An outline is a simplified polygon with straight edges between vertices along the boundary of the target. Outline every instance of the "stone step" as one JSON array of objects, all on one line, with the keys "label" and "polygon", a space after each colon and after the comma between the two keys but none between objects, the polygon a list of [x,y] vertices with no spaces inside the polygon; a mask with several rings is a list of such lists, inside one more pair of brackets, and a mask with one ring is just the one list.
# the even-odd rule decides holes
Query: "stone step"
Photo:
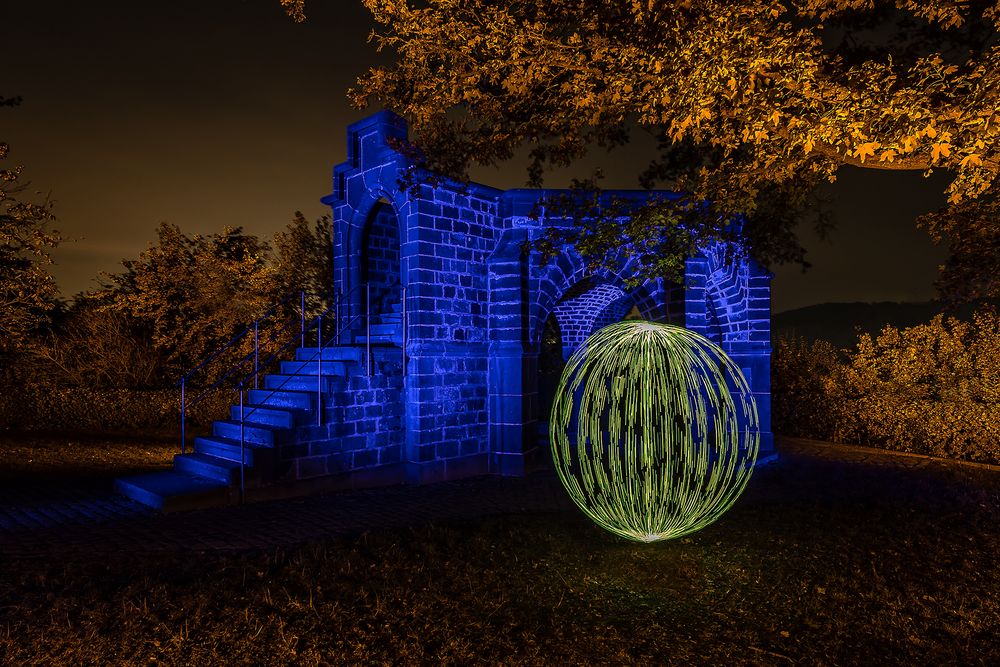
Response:
[{"label": "stone step", "polygon": [[[324,362],[329,361],[352,362],[361,363],[363,351],[356,347],[344,345],[330,345],[322,348],[322,358]],[[296,350],[296,360],[303,361],[309,361],[318,359],[316,347],[301,347]]]},{"label": "stone step", "polygon": [[[287,438],[291,432],[289,429],[263,424],[244,423],[242,429],[242,437],[245,442],[272,447],[281,442],[283,438]],[[213,435],[239,442],[241,437],[241,425],[239,421],[231,420],[218,420],[213,423]]]},{"label": "stone step", "polygon": [[380,324],[372,324],[371,329],[372,335],[388,335],[399,334],[401,337],[401,325],[396,323],[382,323]]},{"label": "stone step", "polygon": [[130,477],[120,478],[115,481],[115,488],[118,493],[136,501],[164,512],[180,511],[228,504],[230,500],[230,485],[221,481],[172,471],[163,471]]},{"label": "stone step", "polygon": [[282,361],[280,365],[280,373],[286,375],[310,375],[315,376],[318,374],[328,376],[339,376],[346,377],[348,374],[347,366],[343,362],[335,361]]},{"label": "stone step", "polygon": [[[242,408],[242,420],[246,424],[258,424],[272,426],[280,428],[292,428],[305,419],[308,413],[302,410],[261,405],[245,404]],[[233,404],[230,411],[230,420],[241,421],[241,407]]]},{"label": "stone step", "polygon": [[[203,436],[195,438],[194,448],[196,453],[231,461],[238,464],[240,457],[240,440],[217,436]],[[244,465],[251,467],[276,457],[276,451],[272,448],[248,442],[244,446]]]},{"label": "stone step", "polygon": [[[391,334],[371,335],[371,342],[374,346],[375,344],[388,345],[402,345],[402,336],[400,332],[399,334]],[[359,345],[367,345],[368,337],[364,335],[355,335],[355,343]]]},{"label": "stone step", "polygon": [[394,361],[398,362],[402,360],[402,351],[401,346],[373,346],[372,351],[373,359],[377,362]]},{"label": "stone step", "polygon": [[[219,481],[229,485],[237,483],[239,479],[239,461],[226,459],[208,454],[193,452],[195,453],[177,454],[174,458],[174,471],[190,475]],[[244,474],[246,475],[253,468],[246,467]]]},{"label": "stone step", "polygon": [[373,317],[373,322],[378,321],[385,323],[391,323],[401,325],[402,321],[402,313],[383,313]]},{"label": "stone step", "polygon": [[[310,388],[314,391],[301,391],[278,389],[253,389],[248,391],[248,399],[252,404],[292,408],[311,412],[313,410],[315,395],[315,381]],[[283,377],[297,377],[295,376],[279,376]],[[267,383],[265,379],[265,388]]]},{"label": "stone step", "polygon": [[271,374],[265,377],[265,386],[266,390],[278,389],[298,392],[316,394],[318,385],[323,392],[341,391],[347,388],[347,381],[345,377],[321,375],[318,383],[315,375],[293,375]]}]

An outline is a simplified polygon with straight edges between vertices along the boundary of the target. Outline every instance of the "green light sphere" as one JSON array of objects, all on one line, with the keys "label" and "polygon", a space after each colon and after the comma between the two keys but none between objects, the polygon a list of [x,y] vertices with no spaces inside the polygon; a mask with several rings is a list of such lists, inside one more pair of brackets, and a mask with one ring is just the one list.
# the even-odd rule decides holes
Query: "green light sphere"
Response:
[{"label": "green light sphere", "polygon": [[645,542],[676,538],[697,531],[718,519],[736,500],[749,481],[759,446],[758,416],[750,389],[739,368],[717,345],[692,331],[671,325],[632,320],[606,326],[592,335],[569,359],[555,396],[550,421],[550,440],[556,471],[573,501],[598,525],[625,538]]}]

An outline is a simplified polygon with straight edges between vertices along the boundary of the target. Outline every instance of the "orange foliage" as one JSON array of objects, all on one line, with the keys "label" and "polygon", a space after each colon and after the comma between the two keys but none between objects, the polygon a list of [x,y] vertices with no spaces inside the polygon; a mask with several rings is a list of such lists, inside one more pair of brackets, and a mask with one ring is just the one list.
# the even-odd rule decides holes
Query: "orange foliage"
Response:
[{"label": "orange foliage", "polygon": [[823,340],[810,344],[800,340],[776,340],[773,359],[774,429],[787,434],[878,446],[896,450],[996,463],[1000,463],[1000,318],[994,311],[982,311],[966,322],[938,315],[926,324],[904,329],[887,326],[876,339],[862,334],[855,349],[839,353]]}]

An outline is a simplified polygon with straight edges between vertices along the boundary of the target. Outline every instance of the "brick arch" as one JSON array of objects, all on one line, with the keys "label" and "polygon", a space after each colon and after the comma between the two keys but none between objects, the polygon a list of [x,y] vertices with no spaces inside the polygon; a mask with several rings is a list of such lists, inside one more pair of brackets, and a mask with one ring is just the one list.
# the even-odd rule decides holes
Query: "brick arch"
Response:
[{"label": "brick arch", "polygon": [[[529,339],[534,349],[538,350],[545,321],[567,294],[585,281],[614,288],[620,293],[617,304],[612,307],[612,300],[604,300],[599,310],[593,313],[593,323],[600,322],[600,326],[621,320],[634,305],[643,319],[654,321],[668,321],[684,324],[677,318],[683,316],[682,311],[670,312],[671,286],[661,279],[650,279],[633,288],[626,285],[625,277],[635,273],[637,260],[631,258],[616,270],[603,269],[588,270],[585,263],[574,248],[568,246],[563,248],[559,255],[543,267],[539,263],[534,267],[532,284],[537,285],[529,310]],[[591,326],[586,335],[596,330]],[[565,330],[564,322],[560,320],[560,326]],[[566,341],[564,337],[564,354]]]},{"label": "brick arch", "polygon": [[720,245],[712,248],[704,253],[706,278],[705,283],[706,333],[707,337],[721,345],[726,350],[732,350],[735,345],[749,341],[750,322],[748,316],[749,290],[749,263],[745,261],[726,261],[725,248]]},{"label": "brick arch", "polygon": [[565,250],[545,267],[540,267],[533,282],[537,281],[537,287],[534,291],[534,298],[529,308],[529,336],[533,348],[538,349],[544,324],[546,320],[566,294],[587,279],[595,284],[604,284],[614,286],[626,295],[628,291],[621,276],[616,273],[605,270],[590,271],[576,252],[571,250]]},{"label": "brick arch", "polygon": [[366,242],[366,234],[371,225],[381,213],[389,217],[386,207],[390,209],[396,224],[396,231],[399,247],[400,272],[403,272],[403,249],[408,236],[407,214],[411,207],[410,197],[399,189],[379,186],[369,189],[363,192],[356,202],[348,202],[352,212],[347,218],[344,233],[345,248],[349,259],[341,285],[357,286],[362,282],[364,272],[362,265]]},{"label": "brick arch", "polygon": [[580,347],[593,332],[607,325],[620,321],[631,309],[634,302],[631,296],[613,284],[598,282],[586,278],[572,287],[553,307],[552,312],[559,326],[562,343],[562,354],[564,359],[568,359],[574,351]]},{"label": "brick arch", "polygon": [[[410,196],[399,189],[392,176],[397,172],[387,169],[376,169],[380,176],[378,181],[366,181],[367,188],[353,190],[347,200],[342,202],[335,228],[335,243],[339,251],[335,256],[335,285],[345,297],[339,327],[363,313],[364,294],[362,286],[366,279],[373,283],[373,298],[385,298],[389,292],[388,286],[404,284],[406,264],[404,254],[408,213],[412,208]],[[380,227],[379,236],[383,237],[373,250],[370,234],[373,226]],[[381,183],[387,179],[392,183]]]}]

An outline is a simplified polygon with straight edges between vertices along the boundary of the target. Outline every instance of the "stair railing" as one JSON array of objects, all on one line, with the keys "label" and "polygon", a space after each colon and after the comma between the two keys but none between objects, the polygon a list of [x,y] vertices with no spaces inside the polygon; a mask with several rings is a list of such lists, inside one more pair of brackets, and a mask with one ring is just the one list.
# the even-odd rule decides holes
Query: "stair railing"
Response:
[{"label": "stair railing", "polygon": [[[364,319],[366,334],[366,355],[365,363],[366,371],[370,376],[374,368],[371,351],[371,283],[364,282],[343,293],[337,291],[332,305],[303,327],[303,333],[301,337],[301,346],[305,347],[306,334],[315,328],[317,351],[313,360],[317,362],[316,383],[316,425],[322,425],[322,385],[323,351],[331,340],[335,346],[339,344],[343,335],[349,332],[358,321]],[[341,324],[341,304],[363,288],[364,300],[361,310]],[[288,351],[289,347],[296,341],[294,337],[280,346],[270,354],[259,368],[266,368]],[[335,332],[329,339],[323,339],[323,322],[332,312],[335,318]],[[255,403],[259,406],[263,405],[279,391],[283,391],[288,382],[286,379]],[[241,422],[255,413],[259,407],[253,407],[245,413],[241,411]],[[250,379],[249,374],[241,379],[241,383],[248,383]],[[393,285],[388,285],[386,291],[390,290]]]},{"label": "stair railing", "polygon": [[240,443],[239,454],[240,458],[239,465],[239,501],[242,505],[245,500],[245,447],[244,424],[245,390],[242,381],[239,386],[239,401],[240,423]]},{"label": "stair railing", "polygon": [[[305,326],[305,292],[288,293],[278,302],[270,307],[249,325],[244,328],[183,376],[178,383],[181,391],[181,451],[186,454],[186,415],[191,408],[232,378],[235,373],[253,358],[253,376],[255,382],[261,368],[259,356],[260,344],[261,323],[277,313],[297,295],[300,296],[301,309],[299,320],[300,329],[304,332]],[[217,379],[201,391],[194,399],[188,400],[187,391],[193,377],[204,370],[224,353],[245,340],[253,332],[253,350],[224,370]],[[279,329],[277,334],[272,334],[271,341],[283,331],[293,326],[290,322],[285,322]]]},{"label": "stair railing", "polygon": [[[333,304],[315,318],[302,325],[301,333],[290,337],[284,341],[265,358],[264,362],[253,371],[240,379],[241,384],[249,384],[250,379],[254,380],[255,388],[259,388],[258,376],[261,370],[269,367],[297,344],[301,347],[305,347],[307,335],[315,328],[318,348],[322,347],[323,333],[323,320],[333,312],[338,321],[340,316],[340,303],[358,289],[357,287],[343,294],[335,290]],[[289,380],[285,380],[260,400],[255,402],[261,406],[278,392],[284,390]],[[317,355],[316,359],[319,365],[317,376],[317,391],[321,393],[321,383],[322,355],[320,350]],[[364,313],[360,313],[349,319],[347,324],[338,331],[337,336],[338,341],[343,331],[353,325]],[[241,412],[241,423],[254,414],[258,408],[254,407],[246,412]],[[322,404],[317,404],[317,414],[321,413]]]},{"label": "stair railing", "polygon": [[[305,317],[305,292],[299,292],[300,304],[299,331],[290,336],[260,361],[261,322],[293,299],[294,293],[285,297],[184,376],[181,380],[181,420],[182,454],[186,452],[186,415],[188,410],[211,392],[217,389],[252,358],[254,363],[251,371],[234,379],[239,393],[239,430],[240,434],[239,455],[239,492],[241,504],[245,498],[245,473],[246,461],[245,422],[276,393],[283,390],[288,381],[284,381],[265,396],[255,401],[256,405],[247,410],[245,393],[252,379],[254,389],[259,389],[259,378],[262,371],[278,360],[296,343],[305,348],[307,333],[315,327],[317,345],[316,360],[316,424],[321,426],[323,417],[323,352],[330,341],[339,345],[344,334],[349,332],[360,319],[364,318],[366,337],[366,372],[370,377],[375,370],[371,351],[371,284],[365,281],[344,293],[335,291],[332,305],[307,324]],[[191,401],[186,401],[186,389],[190,378],[246,337],[252,329],[254,337],[253,350],[223,372],[220,377]],[[360,312],[341,321],[341,304],[363,288],[364,300]],[[405,350],[407,335],[406,289],[400,285],[403,335],[403,372],[405,377]],[[335,320],[334,336],[324,341],[323,330],[324,321],[333,312]],[[278,335],[292,327],[287,321],[268,341],[274,343]],[[386,299],[398,280],[385,286],[381,298],[382,302]]]}]

